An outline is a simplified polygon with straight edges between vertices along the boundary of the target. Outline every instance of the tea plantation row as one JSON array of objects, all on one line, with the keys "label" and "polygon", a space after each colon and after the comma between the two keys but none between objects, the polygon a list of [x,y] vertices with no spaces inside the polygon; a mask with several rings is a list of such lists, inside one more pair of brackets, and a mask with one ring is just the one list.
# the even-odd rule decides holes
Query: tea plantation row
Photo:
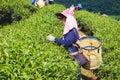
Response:
[{"label": "tea plantation row", "polygon": [[[61,11],[65,8],[63,6],[55,5],[51,5],[53,6],[48,6],[43,8],[38,12],[32,16],[28,19],[24,20],[21,21],[16,24],[9,25],[4,27],[0,29],[0,79],[13,80],[58,80],[60,79],[65,80],[63,79],[70,80],[70,79],[75,80],[77,77],[78,67],[77,62],[72,59],[68,56],[68,54],[62,46],[60,47],[53,43],[51,43],[46,40],[46,36],[50,34],[54,34],[55,36],[60,37],[60,35],[62,32],[62,26],[58,19],[56,18],[54,14],[57,12]],[[55,8],[58,7],[60,8]]]},{"label": "tea plantation row", "polygon": [[91,31],[94,35],[94,36],[99,38],[100,40],[101,38],[102,44],[102,48],[103,62],[102,66],[99,68],[99,72],[98,74],[102,79],[103,80],[119,80],[120,78],[119,74],[120,74],[119,68],[120,66],[119,67],[120,61],[120,57],[119,52],[120,54],[120,49],[119,45],[120,47],[119,41],[120,43],[120,22],[110,18],[109,16],[107,17],[102,17],[100,14],[90,13],[86,11],[80,11],[76,13],[76,17],[79,24],[81,31],[84,24],[84,28]]},{"label": "tea plantation row", "polygon": [[2,0],[0,6],[0,25],[5,25],[9,24],[14,23],[17,21],[19,21],[25,19],[30,17],[28,16],[30,16],[37,11],[37,7],[34,6],[29,3],[31,3],[30,0],[26,1],[28,0],[20,0],[22,1],[18,0],[14,0],[16,1],[10,0]]},{"label": "tea plantation row", "polygon": [[[36,13],[29,17],[28,19],[17,22],[17,24],[14,24],[6,26],[0,29],[0,79],[11,80],[77,80],[77,75],[79,68],[77,62],[72,59],[64,48],[63,46],[57,46],[54,42],[50,43],[51,42],[46,41],[46,36],[50,34],[52,34],[57,37],[61,37],[63,29],[63,26],[60,21],[56,18],[54,14],[57,12],[61,12],[66,8],[60,5],[48,5],[41,9]],[[90,13],[86,11],[79,11],[75,13],[75,16],[78,22],[80,30],[82,26],[87,27],[89,30],[93,32],[95,36],[101,39],[103,43],[103,65],[99,68],[99,72],[98,74],[102,79],[100,80],[117,80],[120,78],[119,76],[120,72],[117,70],[119,70],[120,58],[119,54],[120,50],[119,46],[120,46],[119,42],[120,40],[119,33],[120,23],[114,20],[107,17],[102,17],[98,14]]]}]

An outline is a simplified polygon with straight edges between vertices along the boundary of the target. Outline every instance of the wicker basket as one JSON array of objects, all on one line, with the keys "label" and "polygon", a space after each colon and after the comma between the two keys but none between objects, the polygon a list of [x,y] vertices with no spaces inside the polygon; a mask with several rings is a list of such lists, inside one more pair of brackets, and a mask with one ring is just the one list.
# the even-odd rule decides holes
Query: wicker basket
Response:
[{"label": "wicker basket", "polygon": [[101,53],[102,51],[101,47],[102,43],[98,38],[91,36],[87,36],[89,37],[84,37],[80,39],[80,40],[76,43],[80,46],[79,51],[83,53],[86,58],[88,59],[89,63],[89,69],[97,69],[100,65],[102,61],[102,57]]}]

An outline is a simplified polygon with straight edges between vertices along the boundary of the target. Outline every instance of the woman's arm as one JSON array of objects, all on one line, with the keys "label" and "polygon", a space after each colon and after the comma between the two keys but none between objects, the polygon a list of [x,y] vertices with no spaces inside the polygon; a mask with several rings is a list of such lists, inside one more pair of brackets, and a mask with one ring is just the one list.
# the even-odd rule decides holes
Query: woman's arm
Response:
[{"label": "woman's arm", "polygon": [[74,33],[74,29],[68,33],[65,37],[64,39],[55,38],[55,42],[59,45],[67,46],[71,46],[75,41],[76,43],[76,35]]}]

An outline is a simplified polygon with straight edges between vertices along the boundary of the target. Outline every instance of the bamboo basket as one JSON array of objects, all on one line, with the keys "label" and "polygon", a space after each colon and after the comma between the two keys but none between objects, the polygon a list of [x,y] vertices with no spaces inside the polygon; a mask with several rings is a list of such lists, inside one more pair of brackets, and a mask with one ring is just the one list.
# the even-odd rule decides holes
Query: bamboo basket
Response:
[{"label": "bamboo basket", "polygon": [[77,43],[79,46],[79,51],[84,54],[84,55],[87,59],[89,62],[89,69],[94,70],[92,69],[97,69],[100,65],[102,61],[102,52],[101,54],[102,50],[102,47],[101,49],[102,43],[100,40],[100,39],[97,38],[92,36],[86,36],[88,37],[84,37],[80,39]]}]

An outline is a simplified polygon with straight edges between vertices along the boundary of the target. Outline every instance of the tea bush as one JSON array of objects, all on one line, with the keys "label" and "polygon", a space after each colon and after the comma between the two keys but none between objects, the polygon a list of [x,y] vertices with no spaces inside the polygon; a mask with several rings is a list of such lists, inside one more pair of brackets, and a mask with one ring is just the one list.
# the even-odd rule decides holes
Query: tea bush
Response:
[{"label": "tea bush", "polygon": [[25,2],[17,0],[16,1],[10,0],[3,1],[3,0],[2,1],[1,3],[4,3],[2,4],[0,4],[0,25],[3,25],[10,24],[16,21],[20,21],[20,20],[28,18],[28,17],[37,11],[37,7],[30,5],[30,3],[29,3],[26,1],[27,2],[23,1]]},{"label": "tea bush", "polygon": [[99,76],[103,79],[101,80],[119,80],[120,78],[119,74],[120,74],[119,70],[120,58],[119,53],[120,53],[119,49],[120,43],[119,45],[120,39],[119,35],[120,33],[120,25],[119,21],[117,21],[108,16],[109,17],[103,17],[98,13],[99,14],[92,13],[82,10],[83,11],[78,11],[76,14],[76,16],[77,20],[80,25],[79,26],[82,31],[82,28],[80,27],[84,26],[86,30],[86,27],[88,31],[86,31],[86,33],[90,31],[93,32],[95,37],[98,37],[102,42],[102,48],[103,60],[103,64],[100,68],[99,72]]},{"label": "tea bush", "polygon": [[[54,14],[63,10],[64,8],[63,6],[55,5],[50,5],[41,9],[35,14],[32,15],[29,19],[23,20],[19,22],[16,24],[14,24],[6,26],[5,27],[0,29],[0,48],[1,46],[0,55],[0,79],[8,79],[17,80],[15,79],[21,80],[25,79],[26,80],[30,80],[28,79],[35,80],[58,80],[62,79],[62,80],[66,79],[67,80],[71,80],[69,79],[75,80],[77,79],[77,75],[79,68],[77,62],[75,61],[71,58],[70,57],[66,51],[62,46],[60,47],[55,44],[56,43],[51,43],[46,40],[46,36],[50,34],[54,34],[56,37],[60,37],[61,36],[63,27],[60,22],[55,16]],[[60,8],[55,8],[58,7]]]},{"label": "tea bush", "polygon": [[[57,37],[61,37],[63,29],[63,26],[59,20],[55,17],[55,13],[63,11],[66,8],[60,5],[48,5],[39,10],[28,18],[12,24],[11,25],[7,25],[0,29],[0,80],[52,80],[77,80],[77,75],[79,68],[79,67],[76,61],[71,58],[68,53],[64,48],[63,46],[58,46],[56,43],[47,41],[46,38],[47,35],[52,34]],[[119,43],[120,39],[119,35],[120,23],[117,21],[108,17],[103,17],[99,14],[96,14],[85,11],[77,11],[79,12],[75,12],[75,16],[78,22],[80,30],[81,29],[83,29],[80,27],[84,27],[87,34],[91,34],[93,33],[95,37],[97,37],[101,39],[103,44],[102,47],[103,51],[103,63],[100,67],[99,70],[98,75],[101,79],[102,80],[118,80],[120,79],[119,75],[120,73],[119,69],[120,59],[119,52],[120,54]],[[27,0],[22,1],[24,2],[23,4],[27,3]],[[29,8],[28,6],[24,6],[25,8]],[[4,0],[7,1],[9,0]]]}]

